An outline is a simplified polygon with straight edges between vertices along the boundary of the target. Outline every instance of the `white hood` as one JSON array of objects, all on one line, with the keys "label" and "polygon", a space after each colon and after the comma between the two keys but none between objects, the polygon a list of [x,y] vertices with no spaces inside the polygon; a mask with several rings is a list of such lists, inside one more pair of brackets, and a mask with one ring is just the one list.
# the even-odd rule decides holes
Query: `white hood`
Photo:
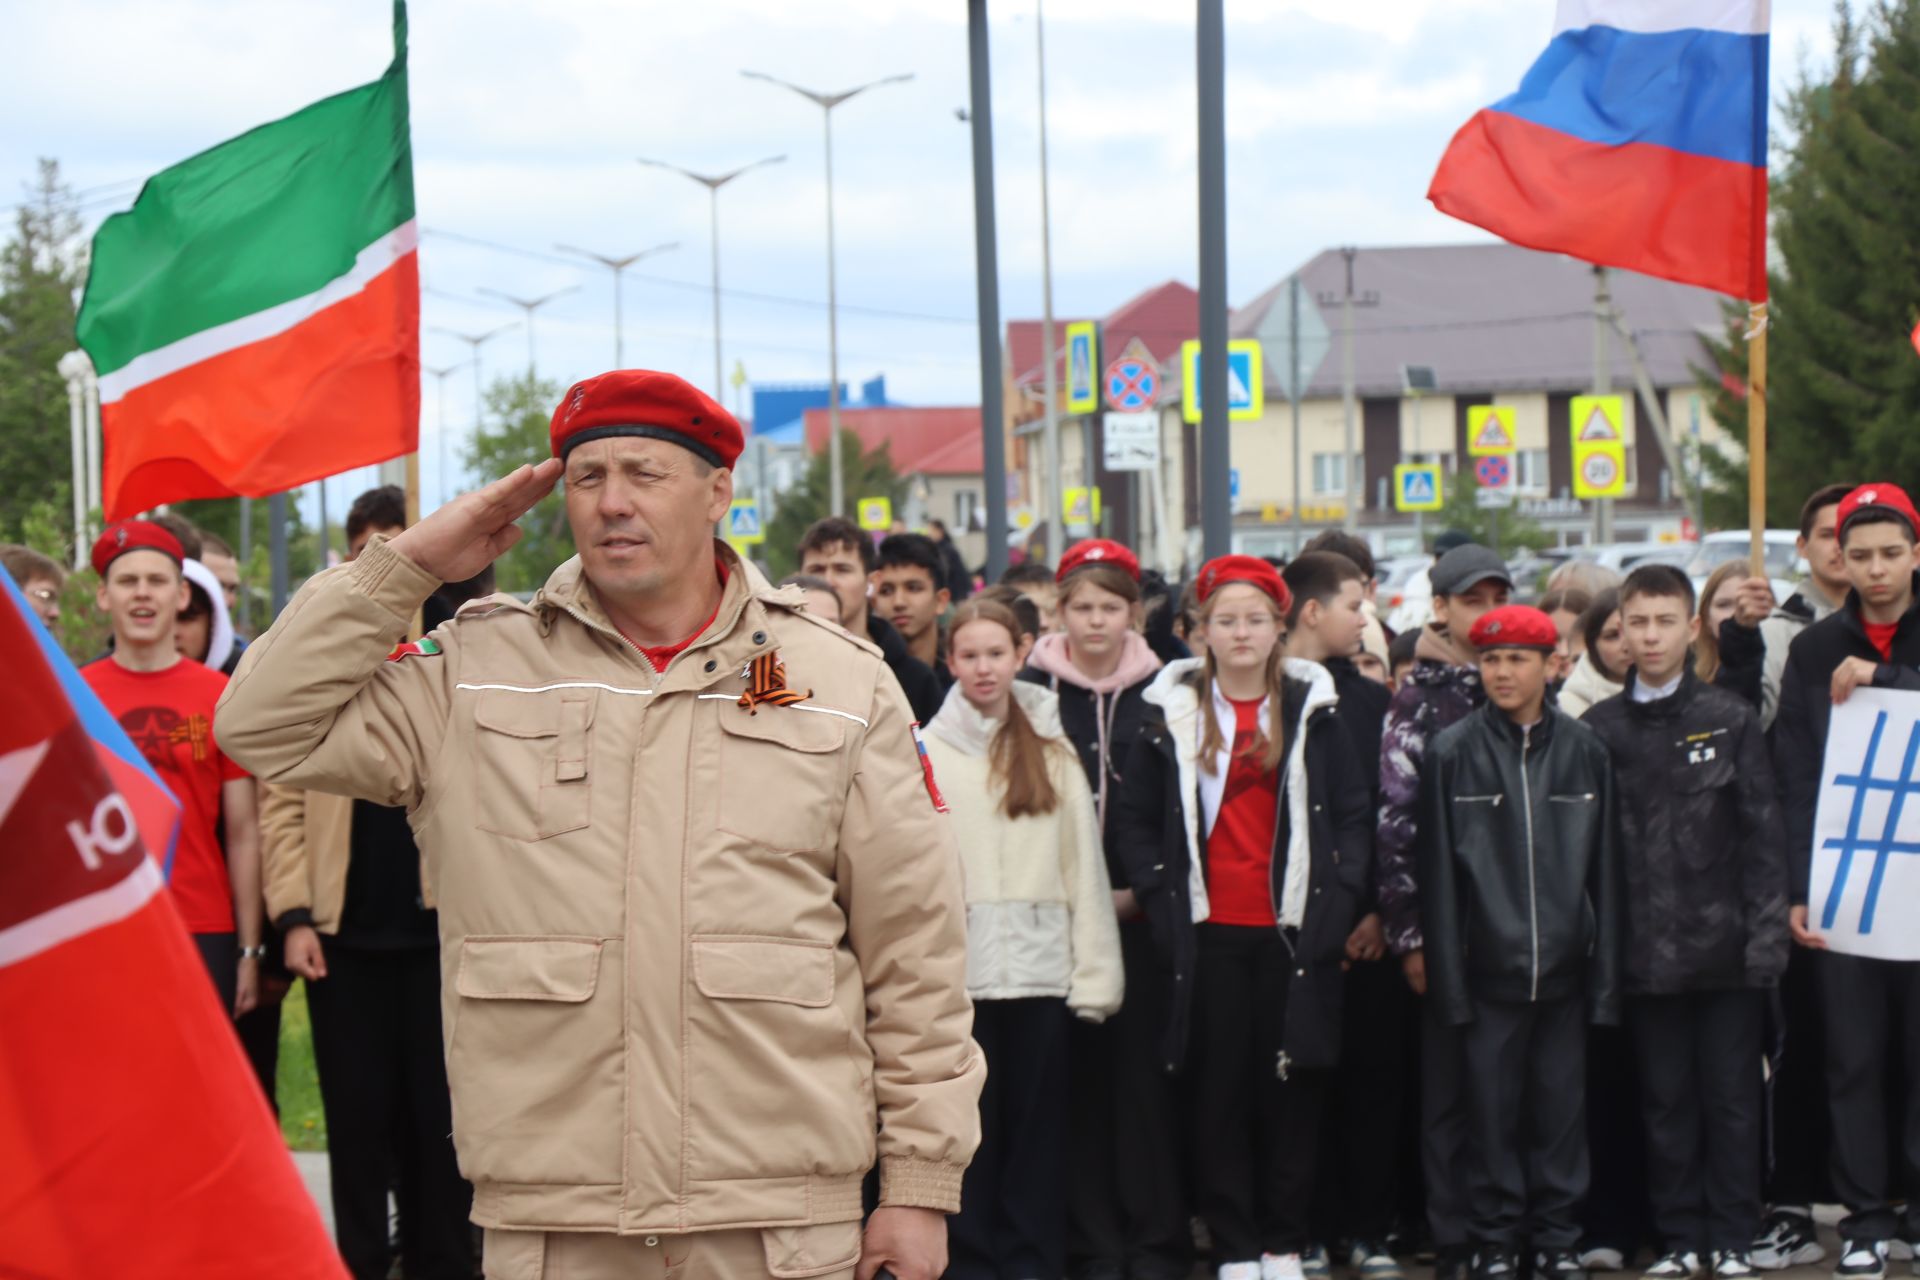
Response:
[{"label": "white hood", "polygon": [[215,671],[221,671],[233,653],[235,636],[221,586],[212,571],[196,559],[187,559],[182,562],[183,575],[207,594],[211,604],[211,621],[208,652],[202,664]]},{"label": "white hood", "polygon": [[[938,737],[956,750],[971,756],[985,756],[990,748],[992,737],[1000,722],[988,719],[965,697],[957,681],[949,690],[939,711],[925,727],[925,732]],[[1026,681],[1015,680],[1011,691],[1035,731],[1044,738],[1064,739],[1057,694],[1045,686]]]}]

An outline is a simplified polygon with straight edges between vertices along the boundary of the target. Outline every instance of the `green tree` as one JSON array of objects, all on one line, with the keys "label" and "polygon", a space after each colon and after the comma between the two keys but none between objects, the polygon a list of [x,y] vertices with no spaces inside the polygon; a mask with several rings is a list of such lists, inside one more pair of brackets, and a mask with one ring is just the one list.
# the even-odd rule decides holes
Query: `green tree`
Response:
[{"label": "green tree", "polygon": [[[766,525],[767,540],[758,550],[770,576],[776,580],[798,569],[797,547],[807,528],[830,512],[831,478],[829,452],[824,449],[812,457],[801,481],[777,499],[776,514]],[[896,473],[886,441],[870,451],[864,449],[856,432],[843,428],[841,435],[843,474],[846,499],[850,505],[862,498],[887,497],[897,512],[906,495],[906,481]]]},{"label": "green tree", "polygon": [[70,427],[65,382],[56,369],[60,358],[75,347],[73,332],[82,248],[72,192],[61,179],[57,161],[43,158],[17,209],[11,234],[0,248],[0,541],[22,541],[30,514],[49,515],[62,546],[42,549],[69,563],[72,537]]},{"label": "green tree", "polygon": [[[496,378],[483,394],[485,416],[474,439],[463,451],[463,462],[479,483],[486,483],[523,465],[551,456],[549,428],[553,406],[561,394],[561,384],[529,375]],[[497,586],[502,591],[531,591],[540,587],[555,568],[575,554],[559,486],[521,519],[522,539],[495,563]]]},{"label": "green tree", "polygon": [[[1920,479],[1920,365],[1908,337],[1920,315],[1920,230],[1911,219],[1920,184],[1920,0],[1880,0],[1859,16],[1842,0],[1834,10],[1835,63],[1825,80],[1804,75],[1782,106],[1789,143],[1775,155],[1771,187],[1773,258],[1770,307],[1767,488],[1769,524],[1792,525],[1806,493],[1822,483],[1880,478],[1910,486]],[[1741,452],[1709,453],[1708,523],[1744,524],[1747,504],[1747,408],[1743,391],[1748,369],[1746,307],[1733,306],[1700,383],[1713,398],[1714,415],[1741,446]]]},{"label": "green tree", "polygon": [[1478,482],[1473,471],[1468,469],[1455,472],[1442,485],[1443,508],[1429,517],[1429,524],[1434,533],[1453,528],[1470,535],[1473,541],[1508,555],[1524,550],[1538,550],[1552,545],[1554,538],[1536,522],[1518,512],[1514,507],[1482,508],[1477,501]]}]

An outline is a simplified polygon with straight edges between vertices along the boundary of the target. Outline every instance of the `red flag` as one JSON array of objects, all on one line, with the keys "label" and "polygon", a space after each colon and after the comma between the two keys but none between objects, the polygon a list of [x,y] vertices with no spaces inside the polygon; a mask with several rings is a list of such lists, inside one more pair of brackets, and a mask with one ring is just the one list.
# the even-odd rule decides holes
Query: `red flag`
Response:
[{"label": "red flag", "polygon": [[0,705],[0,1054],[0,1276],[342,1279],[346,1276],[197,954],[141,840],[135,811],[112,785],[69,693],[43,655],[14,591],[0,590],[0,667],[9,673]]}]

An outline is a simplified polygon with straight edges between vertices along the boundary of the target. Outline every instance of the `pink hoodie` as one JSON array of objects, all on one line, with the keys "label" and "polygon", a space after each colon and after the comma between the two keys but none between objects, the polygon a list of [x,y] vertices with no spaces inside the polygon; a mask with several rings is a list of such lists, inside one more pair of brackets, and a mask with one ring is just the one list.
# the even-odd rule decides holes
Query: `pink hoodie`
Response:
[{"label": "pink hoodie", "polygon": [[1163,665],[1142,636],[1130,630],[1124,633],[1120,661],[1112,673],[1098,680],[1090,678],[1071,662],[1068,638],[1064,633],[1049,633],[1038,638],[1028,661],[1030,666],[1050,677],[1055,688],[1062,682],[1094,693],[1100,766],[1096,802],[1101,830],[1105,829],[1110,746],[1108,736],[1115,706],[1122,692],[1157,672]]}]

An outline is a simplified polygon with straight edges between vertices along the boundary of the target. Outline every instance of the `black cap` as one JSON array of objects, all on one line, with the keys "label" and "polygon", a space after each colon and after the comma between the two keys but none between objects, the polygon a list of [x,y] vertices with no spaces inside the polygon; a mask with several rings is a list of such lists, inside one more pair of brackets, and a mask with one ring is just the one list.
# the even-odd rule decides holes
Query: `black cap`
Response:
[{"label": "black cap", "polygon": [[1497,553],[1479,544],[1468,543],[1449,550],[1437,560],[1428,573],[1435,596],[1454,596],[1483,581],[1497,580],[1511,587],[1512,579],[1507,565]]}]

